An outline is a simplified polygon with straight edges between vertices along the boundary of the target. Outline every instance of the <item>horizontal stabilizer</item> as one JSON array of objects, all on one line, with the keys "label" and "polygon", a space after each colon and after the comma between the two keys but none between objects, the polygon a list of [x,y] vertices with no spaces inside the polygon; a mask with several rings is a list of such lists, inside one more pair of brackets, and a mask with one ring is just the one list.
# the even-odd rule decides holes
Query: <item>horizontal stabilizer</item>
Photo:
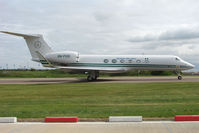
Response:
[{"label": "horizontal stabilizer", "polygon": [[0,32],[13,35],[18,36],[25,37],[23,38],[32,37],[40,37],[40,35],[34,34],[36,35],[32,34],[24,34],[11,32],[4,31],[0,31]]}]

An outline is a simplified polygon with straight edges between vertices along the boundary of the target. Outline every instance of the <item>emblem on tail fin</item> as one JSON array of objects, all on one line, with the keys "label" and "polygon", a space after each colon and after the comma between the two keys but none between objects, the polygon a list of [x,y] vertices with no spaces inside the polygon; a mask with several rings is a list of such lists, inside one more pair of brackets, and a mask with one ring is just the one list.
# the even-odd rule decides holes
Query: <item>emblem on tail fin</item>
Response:
[{"label": "emblem on tail fin", "polygon": [[35,41],[34,46],[34,47],[38,49],[41,48],[41,42],[39,41]]}]

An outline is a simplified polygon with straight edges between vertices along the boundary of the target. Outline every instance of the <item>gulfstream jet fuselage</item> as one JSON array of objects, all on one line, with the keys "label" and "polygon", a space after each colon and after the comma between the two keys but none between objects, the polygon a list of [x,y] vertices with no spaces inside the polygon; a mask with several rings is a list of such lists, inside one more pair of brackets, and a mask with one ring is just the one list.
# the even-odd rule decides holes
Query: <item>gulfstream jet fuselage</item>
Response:
[{"label": "gulfstream jet fuselage", "polygon": [[186,70],[194,68],[194,65],[191,64],[174,55],[82,55],[77,52],[73,51],[68,51],[56,52],[51,49],[43,39],[42,35],[34,34],[24,34],[2,31],[0,32],[4,33],[23,37],[26,41],[28,47],[30,51],[33,61],[39,62],[45,67],[64,69],[76,71],[83,71],[88,73],[87,81],[96,80],[99,76],[99,72],[110,72],[108,73],[123,72],[133,70],[158,70],[163,71],[167,70],[172,71],[176,71],[178,74],[178,79],[182,79],[179,72],[183,70]]}]

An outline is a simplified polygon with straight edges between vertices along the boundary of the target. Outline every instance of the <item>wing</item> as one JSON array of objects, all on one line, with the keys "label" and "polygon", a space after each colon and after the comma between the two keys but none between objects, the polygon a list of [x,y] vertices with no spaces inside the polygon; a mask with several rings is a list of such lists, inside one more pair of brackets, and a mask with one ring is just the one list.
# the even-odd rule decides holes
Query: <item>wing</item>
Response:
[{"label": "wing", "polygon": [[129,69],[122,67],[84,67],[86,66],[82,67],[81,66],[77,67],[56,67],[61,69],[76,70],[91,71],[96,71],[94,70],[101,71],[111,71],[109,72],[114,71],[112,72],[121,71],[126,71]]}]

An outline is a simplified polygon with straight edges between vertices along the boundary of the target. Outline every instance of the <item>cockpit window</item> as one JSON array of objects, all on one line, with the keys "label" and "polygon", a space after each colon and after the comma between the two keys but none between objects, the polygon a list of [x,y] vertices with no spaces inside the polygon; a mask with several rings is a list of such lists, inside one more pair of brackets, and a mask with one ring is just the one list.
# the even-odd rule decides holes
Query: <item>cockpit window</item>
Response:
[{"label": "cockpit window", "polygon": [[176,61],[180,61],[180,59],[179,58],[175,58]]}]

